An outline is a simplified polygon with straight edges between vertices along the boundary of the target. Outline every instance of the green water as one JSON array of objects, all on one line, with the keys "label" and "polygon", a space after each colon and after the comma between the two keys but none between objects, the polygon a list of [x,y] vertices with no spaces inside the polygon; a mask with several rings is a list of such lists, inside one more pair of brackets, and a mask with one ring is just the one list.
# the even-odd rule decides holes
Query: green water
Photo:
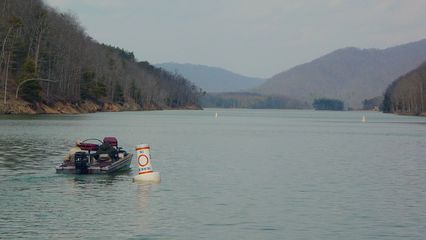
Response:
[{"label": "green water", "polygon": [[[379,113],[294,111],[284,110],[232,110],[209,109],[202,111],[167,111],[106,113],[54,116],[0,116],[0,239],[59,239],[284,239],[423,239],[426,235],[426,118],[389,115]],[[150,143],[154,170],[161,171],[162,183],[157,185],[141,185],[132,183],[132,176],[138,173],[134,159],[130,171],[110,176],[80,176],[55,174],[54,168],[76,139],[117,135],[120,145],[129,150],[141,143]],[[361,123],[361,117],[367,114],[367,123]]]}]

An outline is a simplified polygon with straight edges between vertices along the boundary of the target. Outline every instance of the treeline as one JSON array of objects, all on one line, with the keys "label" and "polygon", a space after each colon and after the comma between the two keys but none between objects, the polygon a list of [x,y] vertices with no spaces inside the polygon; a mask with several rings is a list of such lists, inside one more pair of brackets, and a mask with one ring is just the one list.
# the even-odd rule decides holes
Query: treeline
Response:
[{"label": "treeline", "polygon": [[363,100],[362,102],[363,108],[362,106],[362,110],[372,110],[377,111],[383,108],[382,104],[383,102],[384,97],[382,96],[378,96],[373,98]]},{"label": "treeline", "polygon": [[425,114],[426,110],[426,62],[425,62],[414,70],[399,78],[392,83],[387,89],[384,95],[383,106],[383,112],[390,113],[406,114],[415,115]]},{"label": "treeline", "polygon": [[3,104],[12,99],[17,88],[21,84],[18,97],[29,102],[40,102],[53,103],[57,101],[79,102],[83,100],[91,100],[97,102],[125,103],[130,102],[138,104],[143,108],[175,108],[198,105],[198,100],[203,91],[179,75],[173,74],[153,66],[147,62],[138,62],[133,53],[116,47],[101,44],[87,35],[74,16],[66,13],[60,13],[44,4],[41,0],[0,0],[0,89]]},{"label": "treeline", "polygon": [[311,106],[313,106],[315,110],[326,110],[339,111],[343,111],[344,109],[344,102],[340,100],[336,99],[321,98],[319,99],[315,99]]},{"label": "treeline", "polygon": [[304,109],[309,108],[308,104],[300,101],[283,96],[271,96],[263,95],[255,93],[241,92],[231,92],[227,93],[210,93],[201,98],[201,103],[203,107],[216,108],[235,108],[272,109]]}]

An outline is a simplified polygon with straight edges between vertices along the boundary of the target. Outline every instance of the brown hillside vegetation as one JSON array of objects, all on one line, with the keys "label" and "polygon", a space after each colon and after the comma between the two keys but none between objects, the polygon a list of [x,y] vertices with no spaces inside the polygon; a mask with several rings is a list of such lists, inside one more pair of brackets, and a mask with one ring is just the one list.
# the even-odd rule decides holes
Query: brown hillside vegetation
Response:
[{"label": "brown hillside vegetation", "polygon": [[426,62],[425,62],[414,70],[399,78],[390,85],[387,89],[385,93],[383,104],[383,112],[393,113],[415,115],[426,115]]},{"label": "brown hillside vegetation", "polygon": [[[0,108],[9,112],[50,112],[45,106],[54,109],[63,104],[73,106],[82,106],[88,102],[98,105],[96,109],[109,111],[122,110],[151,109],[181,108],[198,106],[198,99],[202,91],[190,82],[178,74],[173,74],[153,66],[147,62],[139,62],[131,52],[115,47],[101,44],[87,35],[74,16],[59,12],[47,6],[40,0],[0,0]],[[14,96],[19,85],[18,98]],[[79,107],[76,107],[75,111],[85,111]],[[29,109],[22,107],[26,105]]]}]

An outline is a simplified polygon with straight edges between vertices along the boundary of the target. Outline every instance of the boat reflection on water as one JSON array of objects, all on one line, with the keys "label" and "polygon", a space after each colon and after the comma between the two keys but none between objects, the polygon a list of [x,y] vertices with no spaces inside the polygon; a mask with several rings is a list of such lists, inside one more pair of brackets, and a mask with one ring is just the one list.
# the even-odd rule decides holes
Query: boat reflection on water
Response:
[{"label": "boat reflection on water", "polygon": [[112,185],[116,182],[122,181],[128,178],[131,174],[131,169],[127,169],[112,174],[98,175],[67,175],[71,177],[69,177],[69,181],[71,181],[76,185],[84,186],[85,185],[99,185],[101,188],[106,186],[107,185]]}]

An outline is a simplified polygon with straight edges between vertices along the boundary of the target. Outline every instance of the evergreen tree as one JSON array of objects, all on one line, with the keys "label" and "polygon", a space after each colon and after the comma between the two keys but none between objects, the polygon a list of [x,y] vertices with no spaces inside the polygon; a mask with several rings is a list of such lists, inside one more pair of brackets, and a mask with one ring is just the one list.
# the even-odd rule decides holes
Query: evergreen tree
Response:
[{"label": "evergreen tree", "polygon": [[315,110],[324,110],[341,111],[344,109],[344,105],[343,101],[337,99],[333,99],[322,98],[318,99],[315,99],[312,105],[313,106]]},{"label": "evergreen tree", "polygon": [[[20,71],[18,79],[18,84],[23,83],[21,86],[20,91],[20,96],[25,100],[30,102],[34,102],[41,101],[41,97],[40,94],[42,87],[41,89],[40,82],[38,81],[28,81],[27,80],[36,78],[36,74],[35,63],[33,59],[29,58],[27,58]],[[22,83],[25,81],[27,81],[28,82]]]},{"label": "evergreen tree", "polygon": [[116,104],[117,103],[123,104],[125,102],[123,90],[120,84],[116,82],[115,87],[115,91],[113,100]]}]

